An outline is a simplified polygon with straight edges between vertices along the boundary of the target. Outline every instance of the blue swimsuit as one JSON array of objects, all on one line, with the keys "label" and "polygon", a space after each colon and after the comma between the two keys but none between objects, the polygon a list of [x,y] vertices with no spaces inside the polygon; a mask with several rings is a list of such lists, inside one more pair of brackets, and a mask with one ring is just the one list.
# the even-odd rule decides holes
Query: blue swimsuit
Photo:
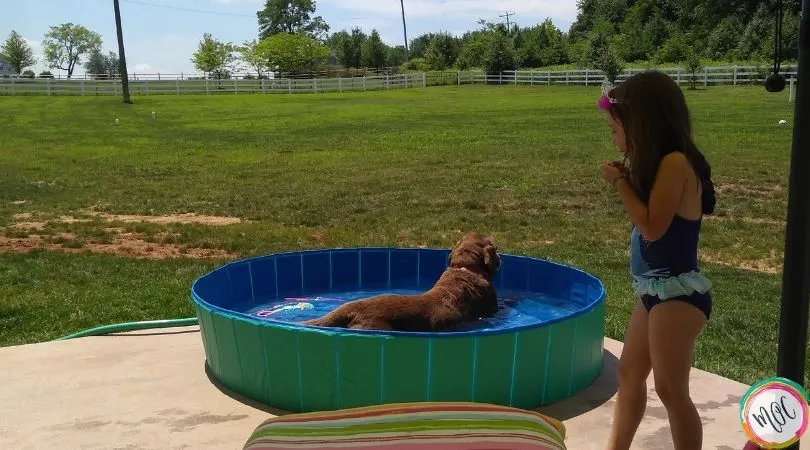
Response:
[{"label": "blue swimsuit", "polygon": [[697,254],[701,220],[689,220],[675,215],[669,229],[661,238],[653,242],[647,241],[634,226],[631,236],[631,256],[630,261],[631,271],[634,279],[633,286],[636,295],[640,298],[648,312],[657,304],[671,299],[675,299],[689,303],[701,310],[708,320],[712,311],[711,282],[699,271]]}]

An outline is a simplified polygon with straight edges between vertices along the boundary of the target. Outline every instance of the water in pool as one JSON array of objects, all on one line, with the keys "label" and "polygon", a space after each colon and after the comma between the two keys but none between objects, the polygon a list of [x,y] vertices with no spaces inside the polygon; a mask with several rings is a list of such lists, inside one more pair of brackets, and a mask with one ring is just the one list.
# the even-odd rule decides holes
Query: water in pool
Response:
[{"label": "water in pool", "polygon": [[[569,301],[537,294],[528,295],[524,292],[499,291],[499,309],[495,316],[459,325],[450,331],[468,331],[477,330],[484,331],[519,327],[541,323],[571,314],[579,309]],[[281,301],[255,307],[244,312],[254,317],[289,322],[299,322],[323,316],[330,311],[347,302],[386,293],[413,295],[424,291],[406,290],[393,290],[391,291],[355,291],[304,297],[289,297]]]}]

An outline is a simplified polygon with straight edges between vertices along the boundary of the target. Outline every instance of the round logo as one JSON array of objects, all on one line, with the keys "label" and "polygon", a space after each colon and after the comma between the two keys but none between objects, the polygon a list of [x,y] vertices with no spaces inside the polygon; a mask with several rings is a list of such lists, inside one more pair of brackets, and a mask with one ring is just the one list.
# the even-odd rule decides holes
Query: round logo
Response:
[{"label": "round logo", "polygon": [[800,386],[791,380],[776,377],[763,380],[752,386],[743,397],[740,407],[740,419],[744,430],[750,440],[761,447],[768,449],[780,449],[785,448],[797,442],[807,430],[809,413],[807,392]]}]

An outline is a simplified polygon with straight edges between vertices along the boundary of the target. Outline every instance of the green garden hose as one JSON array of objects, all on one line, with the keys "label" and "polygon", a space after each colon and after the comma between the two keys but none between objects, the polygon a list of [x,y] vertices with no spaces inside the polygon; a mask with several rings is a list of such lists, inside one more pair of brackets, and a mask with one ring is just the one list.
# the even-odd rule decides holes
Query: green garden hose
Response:
[{"label": "green garden hose", "polygon": [[59,341],[83,337],[138,330],[192,326],[198,324],[198,317],[188,317],[190,318],[134,322],[129,322],[102,326],[86,330],[55,339],[54,341]]}]

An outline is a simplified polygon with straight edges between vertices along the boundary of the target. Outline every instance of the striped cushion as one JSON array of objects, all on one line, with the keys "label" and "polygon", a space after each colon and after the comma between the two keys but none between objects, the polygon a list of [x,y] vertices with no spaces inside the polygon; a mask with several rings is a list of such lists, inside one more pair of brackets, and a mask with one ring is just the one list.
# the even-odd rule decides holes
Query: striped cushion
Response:
[{"label": "striped cushion", "polygon": [[257,428],[243,447],[248,450],[316,449],[323,450],[351,449],[422,450],[432,449],[455,450],[564,450],[565,428],[560,421],[535,412],[494,405],[474,403],[407,403],[375,406],[343,410],[289,415],[268,419]]}]

